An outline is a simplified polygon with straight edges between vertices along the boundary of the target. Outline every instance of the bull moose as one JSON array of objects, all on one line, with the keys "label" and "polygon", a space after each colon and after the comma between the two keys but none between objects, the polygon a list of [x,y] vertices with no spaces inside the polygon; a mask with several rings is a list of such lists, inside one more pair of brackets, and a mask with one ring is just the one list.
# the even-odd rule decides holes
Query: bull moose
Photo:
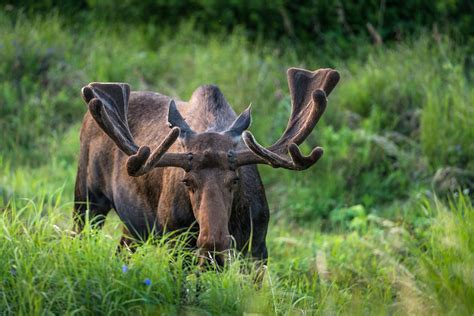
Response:
[{"label": "bull moose", "polygon": [[331,69],[308,70],[292,68],[287,71],[292,110],[288,124],[281,138],[268,148],[260,145],[248,129],[251,122],[250,106],[237,117],[217,86],[204,85],[196,89],[188,102],[175,100],[156,92],[132,91],[127,83],[92,83],[82,88],[82,97],[88,105],[80,133],[80,155],[75,186],[74,220],[76,233],[82,231],[87,219],[96,227],[101,228],[107,214],[113,207],[125,226],[120,245],[128,245],[134,240],[144,239],[153,234],[195,227],[197,235],[190,243],[204,255],[213,254],[217,262],[223,263],[223,252],[232,246],[243,253],[250,251],[250,255],[257,260],[265,260],[268,254],[265,241],[269,219],[269,210],[264,189],[256,164],[263,164],[293,170],[304,170],[316,163],[323,153],[322,147],[315,147],[309,156],[303,156],[298,147],[310,134],[326,108],[327,97],[339,81],[339,73]]}]

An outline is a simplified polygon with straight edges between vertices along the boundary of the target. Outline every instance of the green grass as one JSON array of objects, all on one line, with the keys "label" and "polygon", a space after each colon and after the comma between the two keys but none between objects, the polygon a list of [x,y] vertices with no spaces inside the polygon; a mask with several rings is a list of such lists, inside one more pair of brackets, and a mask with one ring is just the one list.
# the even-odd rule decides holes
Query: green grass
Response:
[{"label": "green grass", "polygon": [[[158,30],[152,25],[110,30],[105,24],[73,25],[57,16],[29,19],[0,12],[0,287],[0,311],[5,314],[235,314],[252,313],[275,314],[474,314],[474,223],[472,203],[474,147],[472,68],[464,61],[467,49],[443,37],[433,40],[430,35],[385,47],[362,46],[351,58],[339,58],[330,46],[314,51],[262,41],[250,42],[240,29],[230,34],[204,35],[195,31],[192,23],[182,23],[174,32]],[[334,67],[340,71],[342,80],[329,99],[328,110],[302,149],[306,151],[317,144],[326,148],[323,158],[314,168],[300,173],[261,167],[272,213],[268,242],[270,256],[267,272],[260,288],[253,282],[255,272],[245,258],[237,258],[221,272],[199,272],[189,251],[162,240],[145,245],[129,258],[115,255],[121,225],[116,215],[108,219],[103,232],[87,231],[82,238],[70,238],[73,188],[79,145],[78,133],[85,106],[79,95],[80,88],[92,81],[128,81],[134,90],[153,90],[186,100],[197,86],[206,83],[217,83],[237,112],[253,103],[253,132],[265,146],[279,138],[289,116],[289,100],[285,71],[292,66],[311,68]],[[445,178],[452,185],[451,191],[436,198],[432,177],[439,168],[456,168],[469,179]]]},{"label": "green grass", "polygon": [[[472,272],[474,268],[474,211],[467,197],[461,194],[447,205],[437,200],[431,202],[423,197],[410,211],[424,215],[425,223],[396,222],[376,216],[351,219],[360,223],[354,229],[340,233],[323,233],[310,227],[303,228],[283,221],[273,221],[268,238],[270,257],[265,277],[261,287],[254,283],[255,270],[248,271],[248,264],[244,258],[236,258],[220,272],[213,271],[201,272],[194,262],[192,253],[179,246],[173,246],[164,239],[155,244],[147,243],[129,257],[115,256],[120,222],[113,215],[102,232],[86,231],[82,238],[73,238],[68,230],[71,226],[70,214],[71,204],[60,190],[54,194],[38,197],[34,200],[13,199],[2,213],[0,220],[0,246],[2,255],[0,301],[0,309],[7,314],[40,314],[45,311],[56,314],[98,314],[120,313],[153,314],[159,312],[174,314],[185,312],[200,314],[240,314],[255,312],[267,314],[320,313],[363,314],[371,313],[420,314],[471,314],[474,310]],[[150,279],[151,285],[145,285],[145,279]],[[125,264],[129,271],[122,272]]]}]

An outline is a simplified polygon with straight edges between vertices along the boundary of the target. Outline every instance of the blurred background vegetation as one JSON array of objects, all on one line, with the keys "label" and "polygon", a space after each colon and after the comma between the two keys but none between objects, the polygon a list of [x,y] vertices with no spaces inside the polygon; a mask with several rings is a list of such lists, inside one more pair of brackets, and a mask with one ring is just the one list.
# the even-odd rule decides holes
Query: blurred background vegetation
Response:
[{"label": "blurred background vegetation", "polygon": [[[413,289],[401,288],[409,292],[386,294],[385,290],[394,286],[387,274],[399,272],[398,267],[377,272],[386,262],[365,248],[380,243],[379,237],[385,233],[389,259],[415,266],[422,253],[437,252],[430,241],[457,233],[465,237],[462,251],[443,258],[437,263],[449,266],[449,258],[473,257],[474,243],[467,236],[474,223],[466,221],[464,233],[451,231],[460,215],[447,220],[449,227],[442,225],[447,216],[432,210],[472,212],[472,194],[474,187],[474,13],[473,1],[409,0],[402,3],[382,0],[348,1],[216,1],[212,0],[178,1],[0,1],[0,205],[0,209],[30,208],[34,213],[41,205],[53,212],[58,205],[63,216],[54,223],[70,228],[70,210],[79,143],[78,134],[85,107],[79,95],[81,87],[92,81],[118,81],[130,83],[133,90],[151,90],[186,100],[195,88],[204,83],[217,83],[237,113],[253,103],[253,133],[267,146],[281,135],[289,116],[289,97],[285,71],[290,67],[313,69],[330,66],[341,72],[341,81],[329,98],[328,109],[303,148],[306,152],[317,144],[325,148],[325,155],[312,169],[300,173],[261,167],[272,213],[270,256],[276,258],[273,266],[284,287],[296,289],[295,300],[307,295],[321,275],[308,277],[304,290],[295,273],[311,271],[311,257],[306,254],[323,250],[331,259],[334,290],[339,296],[327,304],[352,299],[345,294],[366,295],[363,282],[374,285],[382,279],[374,293],[384,293],[383,303],[411,295]],[[470,300],[473,288],[461,283],[449,283],[450,271],[447,267],[446,276],[438,273],[429,298],[443,297],[443,287],[462,304]],[[398,252],[401,241],[414,240],[409,252]],[[435,311],[454,311],[439,301]],[[352,281],[362,286],[352,293]],[[292,231],[298,231],[302,236],[293,240]],[[431,274],[434,261],[428,261],[427,269]]]},{"label": "blurred background vegetation", "polygon": [[[328,111],[308,142],[308,148],[317,144],[326,148],[325,157],[314,169],[298,174],[262,167],[275,211],[283,209],[297,219],[328,219],[331,210],[361,204],[368,213],[399,201],[404,201],[432,185],[443,194],[464,187],[472,190],[473,180],[474,132],[471,121],[473,117],[473,41],[474,19],[472,3],[468,1],[409,1],[402,6],[387,1],[364,1],[359,3],[323,1],[303,2],[277,1],[267,4],[257,1],[231,1],[225,4],[219,1],[125,1],[118,4],[112,1],[21,1],[2,6],[0,57],[1,90],[0,94],[2,138],[0,142],[3,159],[14,165],[38,166],[57,158],[64,165],[75,164],[78,137],[71,137],[64,145],[64,132],[76,133],[85,108],[78,96],[79,88],[92,81],[128,81],[134,90],[151,90],[186,99],[197,86],[206,83],[217,83],[236,110],[240,111],[250,103],[254,104],[254,131],[267,145],[277,138],[286,124],[289,112],[289,98],[285,75],[286,68],[293,66],[309,68],[330,67],[338,69],[342,75],[341,83],[330,98]],[[65,156],[65,145],[74,147]]]}]

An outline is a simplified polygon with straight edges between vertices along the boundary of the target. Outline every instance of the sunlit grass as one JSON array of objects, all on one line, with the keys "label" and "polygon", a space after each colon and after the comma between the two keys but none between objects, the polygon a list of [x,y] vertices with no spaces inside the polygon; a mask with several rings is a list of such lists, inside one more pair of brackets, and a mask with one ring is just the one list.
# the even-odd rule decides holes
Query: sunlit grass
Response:
[{"label": "sunlit grass", "polygon": [[355,231],[338,234],[324,234],[309,227],[301,228],[280,222],[273,222],[268,237],[270,258],[263,283],[254,282],[256,270],[250,269],[246,259],[236,257],[221,271],[202,271],[197,265],[194,253],[186,249],[176,237],[164,238],[157,242],[148,241],[133,254],[116,254],[120,225],[116,217],[109,218],[104,230],[99,232],[88,229],[79,237],[74,237],[69,230],[71,226],[71,203],[60,192],[34,200],[12,199],[2,212],[0,220],[0,246],[2,255],[0,273],[2,281],[0,309],[11,314],[72,313],[90,314],[99,313],[124,313],[153,314],[159,312],[177,313],[186,311],[236,314],[255,312],[267,314],[285,314],[292,312],[360,314],[373,313],[469,314],[473,312],[474,284],[472,280],[474,244],[474,222],[472,205],[464,195],[455,196],[448,205],[438,200],[431,201],[424,199],[417,204],[418,211],[425,213],[430,225],[413,229],[412,223],[396,223],[380,218],[367,219],[369,228],[363,233]]}]

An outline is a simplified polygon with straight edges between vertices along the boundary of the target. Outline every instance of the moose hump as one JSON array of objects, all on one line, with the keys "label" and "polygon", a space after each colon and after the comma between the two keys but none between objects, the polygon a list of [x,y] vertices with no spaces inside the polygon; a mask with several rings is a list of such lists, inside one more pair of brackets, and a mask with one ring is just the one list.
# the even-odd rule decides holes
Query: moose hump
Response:
[{"label": "moose hump", "polygon": [[[190,109],[189,113],[193,113],[193,117],[200,117],[202,122],[193,122],[198,124],[194,126],[198,131],[202,127],[208,127],[203,130],[219,132],[227,130],[230,124],[237,116],[225,98],[218,86],[211,84],[207,85],[203,85],[197,88],[193,93],[189,101]],[[198,113],[202,113],[204,115],[195,115]],[[204,119],[207,122],[203,122]]]}]

